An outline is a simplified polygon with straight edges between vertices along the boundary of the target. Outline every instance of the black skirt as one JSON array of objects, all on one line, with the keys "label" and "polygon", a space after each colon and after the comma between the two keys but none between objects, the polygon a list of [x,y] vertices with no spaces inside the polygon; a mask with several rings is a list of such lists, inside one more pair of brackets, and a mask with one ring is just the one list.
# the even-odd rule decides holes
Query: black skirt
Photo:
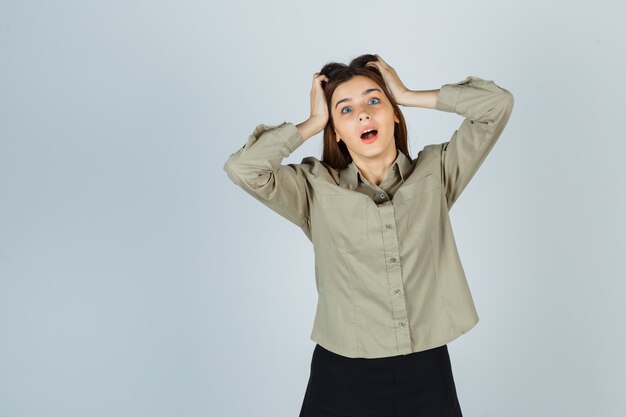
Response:
[{"label": "black skirt", "polygon": [[348,358],[332,352],[316,344],[312,358],[309,379],[299,417],[334,417],[338,416],[365,417],[463,417],[456,392],[447,345],[411,354],[380,358]]}]

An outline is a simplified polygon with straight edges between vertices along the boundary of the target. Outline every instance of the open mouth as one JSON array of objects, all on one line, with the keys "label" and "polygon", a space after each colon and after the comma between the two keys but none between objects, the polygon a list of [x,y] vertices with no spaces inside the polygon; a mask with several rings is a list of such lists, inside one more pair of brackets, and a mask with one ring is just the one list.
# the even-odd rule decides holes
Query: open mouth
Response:
[{"label": "open mouth", "polygon": [[378,131],[376,130],[372,130],[368,132],[361,135],[361,139],[365,140],[366,141],[373,139],[378,136]]}]

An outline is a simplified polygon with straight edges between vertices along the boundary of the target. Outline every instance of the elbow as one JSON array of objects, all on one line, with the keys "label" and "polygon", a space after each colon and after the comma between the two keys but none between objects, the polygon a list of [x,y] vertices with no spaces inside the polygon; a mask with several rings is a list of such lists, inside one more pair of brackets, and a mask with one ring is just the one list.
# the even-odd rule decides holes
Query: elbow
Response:
[{"label": "elbow", "polygon": [[499,119],[498,125],[499,123],[503,128],[507,125],[512,113],[514,105],[514,99],[513,95],[509,92],[505,90],[502,95],[500,103],[500,107],[497,118]]},{"label": "elbow", "polygon": [[253,191],[263,187],[271,181],[273,174],[271,171],[261,170],[257,167],[251,166],[238,162],[234,156],[228,159],[223,167],[228,176],[233,183],[247,190]]},{"label": "elbow", "polygon": [[512,112],[514,105],[514,99],[513,94],[506,90],[501,88],[502,91],[498,94],[498,97],[495,105],[493,108],[497,115],[496,118],[504,120],[508,120]]},{"label": "elbow", "polygon": [[505,89],[500,87],[502,91],[501,95],[501,99],[503,107],[508,110],[509,114],[511,112],[514,106],[514,98],[513,94],[509,91]]},{"label": "elbow", "polygon": [[230,174],[233,170],[233,165],[232,158],[230,158],[224,163],[223,168],[223,170],[228,174]]},{"label": "elbow", "polygon": [[512,109],[514,106],[514,97],[512,93],[508,91],[506,91],[505,96],[506,97],[505,101],[506,101],[508,106]]},{"label": "elbow", "polygon": [[232,182],[236,184],[240,184],[240,180],[241,176],[239,172],[238,165],[235,160],[234,156],[232,156],[223,164],[223,169],[226,173],[228,177]]},{"label": "elbow", "polygon": [[474,118],[472,122],[479,122],[491,124],[506,124],[512,112],[514,104],[514,99],[512,94],[507,90],[500,88],[501,90],[490,95],[488,104],[481,116]]}]

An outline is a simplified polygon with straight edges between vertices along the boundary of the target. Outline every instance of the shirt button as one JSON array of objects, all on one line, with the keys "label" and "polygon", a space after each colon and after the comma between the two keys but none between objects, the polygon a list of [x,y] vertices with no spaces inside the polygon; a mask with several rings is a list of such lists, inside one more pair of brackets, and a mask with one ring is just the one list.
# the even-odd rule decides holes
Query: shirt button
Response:
[{"label": "shirt button", "polygon": [[399,324],[402,328],[403,327],[405,326],[405,322],[401,321],[403,322],[399,322]]},{"label": "shirt button", "polygon": [[396,258],[395,257],[391,257],[393,258],[390,258],[390,262],[392,262],[392,263],[396,262]]},{"label": "shirt button", "polygon": [[385,197],[385,194],[383,193],[381,193],[379,197],[382,199],[386,198]]},{"label": "shirt button", "polygon": [[394,292],[396,295],[400,295],[401,293],[402,292],[398,289],[397,288]]},{"label": "shirt button", "polygon": [[388,229],[392,229],[393,228],[392,224],[386,224],[386,228]]}]

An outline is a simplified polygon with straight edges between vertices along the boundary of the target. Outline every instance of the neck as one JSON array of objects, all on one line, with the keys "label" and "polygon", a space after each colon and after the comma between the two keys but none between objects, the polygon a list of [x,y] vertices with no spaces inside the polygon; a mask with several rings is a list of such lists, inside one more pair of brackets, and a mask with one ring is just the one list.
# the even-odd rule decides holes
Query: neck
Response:
[{"label": "neck", "polygon": [[384,181],[387,175],[389,168],[398,156],[398,150],[394,148],[394,152],[388,154],[381,158],[373,159],[358,159],[352,158],[356,166],[357,166],[361,173],[369,182],[378,186]]}]

